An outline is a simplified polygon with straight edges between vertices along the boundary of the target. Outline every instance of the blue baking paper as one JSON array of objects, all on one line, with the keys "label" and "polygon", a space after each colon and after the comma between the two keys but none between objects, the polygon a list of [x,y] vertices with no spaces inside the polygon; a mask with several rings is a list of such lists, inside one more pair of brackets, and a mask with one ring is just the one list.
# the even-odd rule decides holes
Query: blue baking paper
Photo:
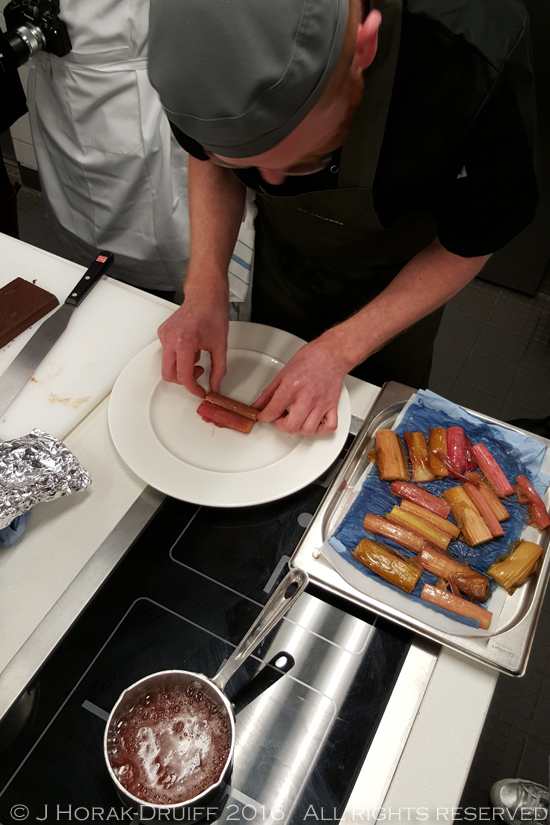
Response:
[{"label": "blue baking paper", "polygon": [[[419,391],[395,430],[400,435],[410,431],[422,431],[427,437],[431,428],[461,426],[474,445],[481,442],[487,447],[511,483],[521,474],[527,475],[542,496],[548,484],[548,477],[540,472],[546,451],[545,445],[533,438],[484,421],[430,391]],[[380,481],[376,471],[372,470],[368,474],[356,499],[329,542],[336,551],[361,572],[379,582],[383,580],[351,556],[351,552],[363,538],[368,538],[380,541],[396,549],[405,557],[415,555],[387,539],[369,533],[362,528],[366,513],[383,516],[401,502],[390,491],[390,483]],[[484,574],[490,566],[519,539],[525,527],[528,512],[513,496],[503,502],[510,513],[510,519],[502,524],[506,536],[473,548],[457,540],[450,543],[449,552],[455,559]],[[447,478],[422,484],[427,491],[438,496],[446,489],[456,486],[460,483],[457,479]],[[435,583],[436,577],[424,572],[410,597],[418,599],[424,583]],[[433,608],[458,621],[475,626],[479,623]],[[389,588],[394,586],[384,582]]]}]

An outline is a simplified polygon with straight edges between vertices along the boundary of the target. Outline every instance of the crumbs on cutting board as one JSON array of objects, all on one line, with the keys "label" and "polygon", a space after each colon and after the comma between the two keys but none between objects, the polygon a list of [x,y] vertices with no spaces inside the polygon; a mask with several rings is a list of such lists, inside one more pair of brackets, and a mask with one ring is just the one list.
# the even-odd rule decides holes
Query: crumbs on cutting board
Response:
[{"label": "crumbs on cutting board", "polygon": [[91,396],[80,397],[76,399],[69,398],[61,398],[53,393],[50,393],[48,400],[50,404],[58,403],[66,406],[70,406],[77,409],[89,400]]}]

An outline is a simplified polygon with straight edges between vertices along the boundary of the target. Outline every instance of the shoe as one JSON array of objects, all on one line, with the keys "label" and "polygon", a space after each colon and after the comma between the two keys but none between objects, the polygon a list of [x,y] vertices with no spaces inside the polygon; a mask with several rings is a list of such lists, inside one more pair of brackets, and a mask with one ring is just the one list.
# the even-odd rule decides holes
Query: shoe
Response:
[{"label": "shoe", "polygon": [[490,789],[490,799],[494,809],[493,815],[510,825],[527,821],[548,822],[549,808],[549,790],[546,786],[520,779],[504,779],[496,782]]},{"label": "shoe", "polygon": [[507,422],[512,425],[548,439],[550,439],[550,416],[539,419],[531,419],[527,418],[514,420]]}]

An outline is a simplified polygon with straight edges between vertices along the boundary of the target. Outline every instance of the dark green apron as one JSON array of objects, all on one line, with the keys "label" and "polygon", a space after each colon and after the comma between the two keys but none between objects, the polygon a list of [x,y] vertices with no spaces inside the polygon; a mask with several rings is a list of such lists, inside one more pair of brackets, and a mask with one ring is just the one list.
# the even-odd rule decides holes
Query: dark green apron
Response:
[{"label": "dark green apron", "polygon": [[[342,149],[337,189],[320,191],[289,197],[257,194],[256,244],[252,301],[252,320],[281,328],[311,341],[328,328],[348,317],[379,294],[412,257],[427,246],[437,234],[431,213],[415,213],[403,216],[388,230],[381,226],[374,208],[372,190],[390,102],[399,48],[401,17],[401,0],[377,0],[371,7],[380,9],[382,16],[377,56],[365,75],[365,87],[362,100]],[[441,309],[416,324],[351,373],[379,385],[388,380],[396,380],[418,387],[427,384],[433,344],[443,310]]]}]

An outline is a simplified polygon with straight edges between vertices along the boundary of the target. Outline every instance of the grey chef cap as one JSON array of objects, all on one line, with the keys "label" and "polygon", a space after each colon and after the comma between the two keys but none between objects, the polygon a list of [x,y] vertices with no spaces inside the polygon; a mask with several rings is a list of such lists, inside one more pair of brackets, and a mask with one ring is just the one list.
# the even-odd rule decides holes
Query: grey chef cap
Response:
[{"label": "grey chef cap", "polygon": [[150,0],[149,75],[169,118],[179,129],[211,152],[234,158],[253,156],[269,150],[287,136],[312,109],[326,86],[339,57],[344,41],[350,0]]}]

